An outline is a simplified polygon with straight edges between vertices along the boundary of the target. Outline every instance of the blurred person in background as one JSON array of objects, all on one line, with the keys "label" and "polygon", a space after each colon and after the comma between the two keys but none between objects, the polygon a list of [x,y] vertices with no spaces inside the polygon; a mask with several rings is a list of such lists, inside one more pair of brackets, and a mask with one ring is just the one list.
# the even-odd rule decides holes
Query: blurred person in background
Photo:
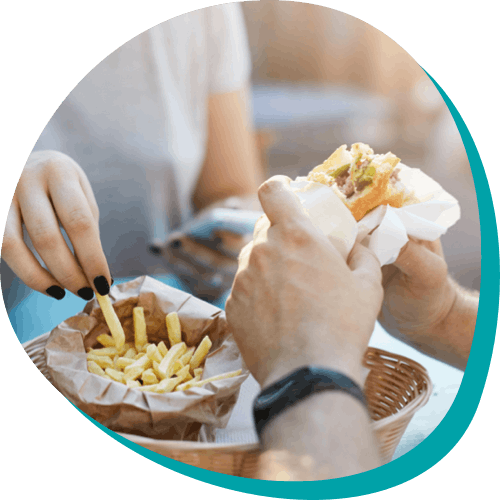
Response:
[{"label": "blurred person in background", "polygon": [[[167,256],[163,261],[148,250],[150,244],[160,254],[168,236],[177,231],[172,247],[178,252],[174,257],[196,291],[212,299],[224,292],[220,281],[207,283],[228,260],[235,267],[235,255],[244,244],[244,231],[231,236],[231,231],[206,235],[201,242],[182,233],[183,226],[215,206],[229,209],[258,208],[254,195],[262,178],[253,132],[248,92],[251,66],[243,18],[238,4],[228,4],[191,12],[156,26],[125,43],[95,67],[64,100],[42,133],[24,168],[10,208],[2,248],[2,257],[23,282],[33,289],[59,300],[65,296],[65,289],[86,300],[91,300],[95,291],[103,295],[108,293],[113,274],[120,277],[171,272]],[[36,259],[34,251],[38,254],[45,267]],[[225,242],[230,250],[224,253]]]}]

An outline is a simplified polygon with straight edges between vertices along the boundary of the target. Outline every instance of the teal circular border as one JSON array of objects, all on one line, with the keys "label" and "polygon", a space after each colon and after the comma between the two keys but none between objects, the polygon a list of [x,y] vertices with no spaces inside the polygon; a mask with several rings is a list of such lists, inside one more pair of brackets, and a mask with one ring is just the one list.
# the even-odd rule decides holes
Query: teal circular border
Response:
[{"label": "teal circular border", "polygon": [[469,159],[475,185],[479,211],[481,235],[481,294],[474,338],[466,370],[459,390],[452,406],[438,427],[419,445],[401,457],[379,468],[349,477],[311,482],[304,481],[288,482],[266,481],[236,477],[205,470],[170,459],[135,444],[103,426],[84,413],[78,410],[103,431],[133,451],[167,468],[200,481],[236,491],[270,497],[292,499],[332,499],[349,498],[374,493],[391,488],[417,477],[432,467],[448,454],[461,438],[470,424],[478,406],[484,387],[491,360],[496,330],[499,301],[500,268],[498,234],[492,198],[485,172],[478,152],[470,133],[456,108],[446,94],[431,76],[427,73],[446,103],[457,125]]}]

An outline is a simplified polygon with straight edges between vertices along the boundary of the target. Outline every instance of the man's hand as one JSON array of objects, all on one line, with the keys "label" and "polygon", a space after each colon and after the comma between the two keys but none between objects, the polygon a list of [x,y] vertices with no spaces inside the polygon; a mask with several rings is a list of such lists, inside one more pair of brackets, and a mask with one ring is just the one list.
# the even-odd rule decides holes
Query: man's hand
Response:
[{"label": "man's hand", "polygon": [[448,269],[444,257],[440,241],[431,242],[410,240],[402,250],[395,263],[383,267],[384,304],[394,319],[401,334],[410,336],[414,334],[432,329],[446,317],[452,306],[456,296],[456,290],[448,276]]},{"label": "man's hand", "polygon": [[[73,160],[64,154],[53,151],[32,153],[21,175],[8,215],[2,249],[2,256],[11,268],[27,286],[58,299],[64,298],[64,287],[87,301],[93,297],[92,287],[102,295],[108,294],[111,277],[100,241],[98,224],[99,212],[90,184],[83,171]],[[23,224],[34,247],[48,269],[42,267],[23,239]],[[73,246],[74,255],[64,240],[59,224],[64,228]]]},{"label": "man's hand", "polygon": [[[290,178],[274,177],[260,187],[259,196],[265,215],[256,225],[253,242],[243,249],[232,291],[226,305],[227,318],[247,366],[261,386],[267,386],[303,365],[319,365],[343,373],[362,385],[362,360],[382,301],[381,270],[377,259],[369,250],[359,245],[355,246],[347,263],[331,241],[314,227],[289,185]],[[300,401],[270,421],[261,435],[262,454],[258,474],[259,479],[274,480],[318,480],[355,474],[380,466],[380,460],[368,413],[352,396],[335,391],[326,391]]]},{"label": "man's hand", "polygon": [[240,263],[231,294],[226,305],[227,318],[248,367],[261,385],[267,385],[299,367],[309,364],[316,364],[341,371],[361,384],[361,362],[382,303],[381,271],[376,257],[367,249],[359,245],[354,247],[347,264],[332,242],[314,227],[289,185],[290,179],[278,176],[264,183],[259,190],[260,201],[267,216],[257,223],[253,242],[245,247],[240,256]]},{"label": "man's hand", "polygon": [[477,294],[464,290],[450,278],[439,239],[433,242],[410,240],[408,244],[404,247],[395,263],[383,268],[384,306],[380,321],[389,333],[427,354],[461,369],[465,369],[474,331],[478,302]]}]

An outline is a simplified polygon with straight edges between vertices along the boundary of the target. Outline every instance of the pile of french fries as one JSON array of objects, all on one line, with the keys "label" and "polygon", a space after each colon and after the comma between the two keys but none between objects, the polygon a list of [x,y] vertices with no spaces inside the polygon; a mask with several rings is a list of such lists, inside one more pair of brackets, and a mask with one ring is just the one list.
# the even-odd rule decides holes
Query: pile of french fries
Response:
[{"label": "pile of french fries", "polygon": [[186,390],[195,387],[201,387],[209,382],[239,376],[242,369],[214,376],[202,381],[204,359],[210,350],[212,343],[208,336],[205,336],[197,347],[189,347],[183,342],[180,321],[176,312],[166,315],[169,349],[163,340],[157,344],[148,342],[145,318],[143,307],[135,307],[133,311],[134,333],[134,344],[127,343],[123,328],[108,296],[96,295],[111,335],[101,334],[96,338],[103,348],[89,349],[87,353],[87,363],[89,372],[143,391],[159,393],[167,393]]}]

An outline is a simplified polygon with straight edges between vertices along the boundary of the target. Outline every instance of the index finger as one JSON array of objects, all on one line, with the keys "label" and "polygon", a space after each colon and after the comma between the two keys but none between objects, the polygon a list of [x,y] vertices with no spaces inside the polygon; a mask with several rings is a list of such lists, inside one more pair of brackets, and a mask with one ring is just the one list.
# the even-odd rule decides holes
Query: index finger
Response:
[{"label": "index finger", "polygon": [[291,188],[290,183],[291,179],[285,176],[274,176],[261,185],[258,192],[260,202],[272,226],[281,223],[307,219],[307,215],[298,198]]},{"label": "index finger", "polygon": [[107,295],[111,281],[111,276],[102,247],[99,235],[98,223],[95,219],[83,190],[78,182],[67,182],[63,183],[52,183],[49,187],[50,194],[54,208],[61,223],[69,237],[78,260],[89,283],[94,285],[94,289],[101,295]]}]

